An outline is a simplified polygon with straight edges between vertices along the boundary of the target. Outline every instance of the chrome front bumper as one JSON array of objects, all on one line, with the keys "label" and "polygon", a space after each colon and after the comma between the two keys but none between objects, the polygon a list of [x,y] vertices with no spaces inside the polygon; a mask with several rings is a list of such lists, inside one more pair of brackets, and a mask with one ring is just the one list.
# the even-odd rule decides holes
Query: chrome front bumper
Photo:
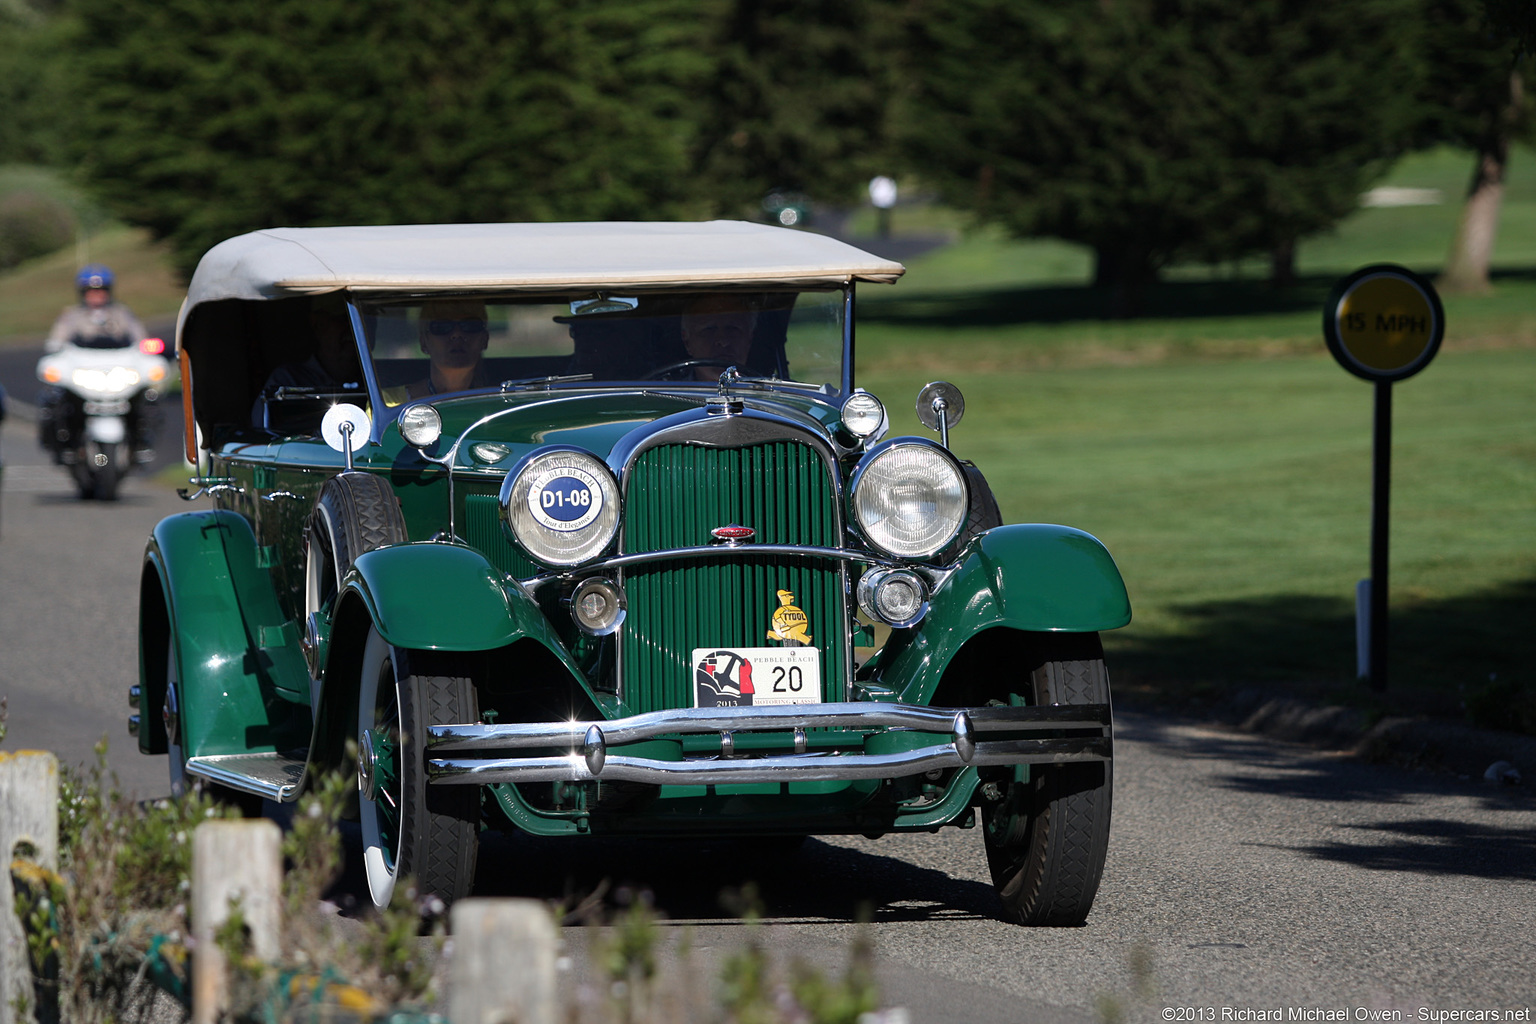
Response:
[{"label": "chrome front bumper", "polygon": [[[656,784],[712,784],[886,779],[975,765],[1057,764],[1112,759],[1111,717],[1109,704],[947,709],[918,705],[853,702],[749,708],[678,709],[597,722],[433,726],[427,738],[427,781],[438,784],[622,781]],[[674,761],[622,753],[626,744],[687,736],[718,736],[719,751]],[[794,753],[749,754],[736,752],[738,734],[791,732]],[[863,749],[869,738],[885,736],[900,742],[902,732],[933,734],[932,741],[889,752],[869,752]],[[840,729],[836,750],[808,750],[807,729]]]}]

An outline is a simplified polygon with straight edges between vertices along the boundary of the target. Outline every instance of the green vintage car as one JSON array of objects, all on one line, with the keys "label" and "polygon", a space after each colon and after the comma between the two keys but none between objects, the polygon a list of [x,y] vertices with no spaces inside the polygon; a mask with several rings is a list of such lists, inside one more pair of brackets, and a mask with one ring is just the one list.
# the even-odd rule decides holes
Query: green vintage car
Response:
[{"label": "green vintage car", "polygon": [[883,403],[855,385],[855,284],[895,282],[904,267],[824,236],[745,222],[428,225],[262,230],[210,249],[194,274],[178,326],[187,445],[203,507],[162,520],[148,542],[141,582],[140,673],[130,725],[144,754],[167,754],[174,791],[194,785],[290,803],[321,770],[355,771],[367,887],[382,906],[403,874],[448,900],[470,891],[483,828],[553,836],[744,837],[781,850],[804,836],[972,829],[978,821],[1005,918],[1032,925],[1081,923],[1095,898],[1109,835],[1112,753],[1110,695],[1098,633],[1129,622],[1127,593],[1111,556],[1093,536],[1061,525],[1003,525],[982,475],[947,450],[964,399],[943,381],[922,389],[918,416],[936,436],[890,436]]}]

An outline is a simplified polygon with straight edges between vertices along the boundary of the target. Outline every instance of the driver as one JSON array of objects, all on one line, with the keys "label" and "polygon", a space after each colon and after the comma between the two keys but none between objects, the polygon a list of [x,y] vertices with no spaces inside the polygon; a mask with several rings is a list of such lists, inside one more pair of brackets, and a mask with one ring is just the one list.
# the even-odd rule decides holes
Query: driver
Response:
[{"label": "driver", "polygon": [[689,361],[700,360],[700,364],[692,367],[693,380],[717,381],[723,370],[730,365],[745,369],[758,315],[745,297],[726,293],[699,295],[689,300],[682,314],[680,324],[681,338]]},{"label": "driver", "polygon": [[90,264],[80,270],[75,280],[80,302],[64,310],[55,321],[44,344],[45,352],[56,353],[71,345],[100,348],[122,348],[137,345],[146,335],[144,327],[125,304],[113,301],[114,276],[109,268],[100,264]]},{"label": "driver", "polygon": [[[44,353],[57,353],[71,347],[102,349],[134,348],[147,336],[144,326],[125,304],[113,300],[114,274],[103,264],[88,264],[80,269],[75,281],[80,303],[63,310],[54,323],[44,343]],[[158,416],[155,391],[145,388],[132,395],[128,423],[136,462],[149,462],[153,457],[153,442]],[[61,387],[44,388],[39,397],[39,437],[43,448],[54,451],[72,429],[62,417],[70,416],[63,407],[65,392]]]}]

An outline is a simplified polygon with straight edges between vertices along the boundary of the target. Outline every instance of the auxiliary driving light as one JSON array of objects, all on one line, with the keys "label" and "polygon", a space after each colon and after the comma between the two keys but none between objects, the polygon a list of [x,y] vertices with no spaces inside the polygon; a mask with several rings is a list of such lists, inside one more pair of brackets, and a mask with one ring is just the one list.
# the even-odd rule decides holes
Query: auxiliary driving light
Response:
[{"label": "auxiliary driving light", "polygon": [[438,440],[442,433],[442,419],[437,409],[429,404],[419,404],[408,407],[400,414],[399,423],[400,432],[404,440],[417,449],[424,449]]},{"label": "auxiliary driving light", "polygon": [[614,632],[624,620],[626,612],[624,594],[615,582],[607,579],[595,577],[583,580],[573,592],[570,603],[573,617],[580,628],[587,633],[600,636],[608,635]]},{"label": "auxiliary driving light", "polygon": [[860,579],[857,590],[858,603],[865,614],[897,629],[917,624],[926,614],[928,609],[928,591],[923,579],[915,572],[905,569],[878,569],[865,573]]},{"label": "auxiliary driving light", "polygon": [[844,426],[852,434],[862,440],[869,441],[879,436],[887,425],[886,413],[884,407],[874,395],[863,391],[856,391],[844,403],[841,410],[841,418]]}]

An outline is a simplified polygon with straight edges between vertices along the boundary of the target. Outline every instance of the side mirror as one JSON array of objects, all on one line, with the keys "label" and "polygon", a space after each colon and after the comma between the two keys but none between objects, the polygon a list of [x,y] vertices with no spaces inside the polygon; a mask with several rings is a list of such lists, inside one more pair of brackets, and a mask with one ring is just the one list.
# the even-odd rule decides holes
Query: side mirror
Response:
[{"label": "side mirror", "polygon": [[345,454],[347,472],[353,471],[353,453],[368,443],[371,433],[371,422],[366,412],[358,406],[348,403],[338,403],[329,409],[322,420],[321,429],[322,437],[331,448]]},{"label": "side mirror", "polygon": [[963,416],[965,405],[962,393],[958,387],[946,381],[934,381],[924,386],[917,397],[916,410],[920,422],[929,429],[939,432],[942,445],[948,449],[948,430],[960,422]]}]

